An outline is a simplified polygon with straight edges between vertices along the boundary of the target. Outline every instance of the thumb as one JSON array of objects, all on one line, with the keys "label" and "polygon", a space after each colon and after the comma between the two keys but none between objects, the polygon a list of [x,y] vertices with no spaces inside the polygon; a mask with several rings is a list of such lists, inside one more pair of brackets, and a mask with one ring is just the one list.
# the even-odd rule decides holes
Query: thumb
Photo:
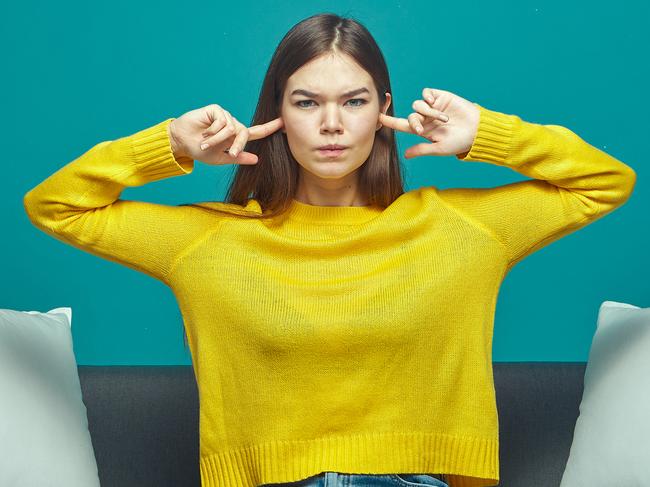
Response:
[{"label": "thumb", "polygon": [[432,142],[430,143],[420,143],[408,148],[404,154],[406,158],[411,158],[420,156],[433,155],[437,156],[444,155],[444,151],[442,151],[438,142]]}]

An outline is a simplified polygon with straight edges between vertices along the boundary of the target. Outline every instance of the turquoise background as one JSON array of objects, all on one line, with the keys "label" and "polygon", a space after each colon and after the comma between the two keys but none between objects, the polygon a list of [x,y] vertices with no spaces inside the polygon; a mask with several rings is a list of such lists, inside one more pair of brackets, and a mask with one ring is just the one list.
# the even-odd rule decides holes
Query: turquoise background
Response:
[{"label": "turquoise background", "polygon": [[[517,115],[526,121],[567,126],[591,144],[631,166],[637,173],[636,189],[628,202],[611,214],[529,256],[512,270],[502,285],[497,306],[493,346],[493,361],[587,361],[599,307],[604,300],[627,302],[642,307],[650,307],[650,264],[647,252],[650,242],[647,141],[649,132],[648,3],[538,2],[369,2],[131,2],[116,0],[103,3],[72,2],[56,3],[14,2],[5,7],[0,32],[3,57],[1,134],[3,139],[2,218],[5,229],[0,244],[3,257],[0,308],[43,311],[68,305],[73,311],[74,352],[80,365],[190,365],[192,360],[183,342],[182,318],[172,291],[149,276],[78,250],[45,234],[31,224],[23,208],[24,193],[99,142],[119,138],[213,102],[224,106],[242,123],[249,125],[266,67],[279,40],[295,23],[317,12],[332,12],[360,20],[374,35],[389,64],[396,114],[406,117],[424,87],[446,89],[490,109]],[[403,161],[406,167],[406,191],[426,185],[487,187],[528,179],[515,171],[487,163],[462,163],[452,157],[421,157]],[[197,162],[194,173],[124,190],[122,198],[169,204],[222,199],[235,166],[210,166]],[[422,140],[415,135],[398,133],[399,153]]]}]

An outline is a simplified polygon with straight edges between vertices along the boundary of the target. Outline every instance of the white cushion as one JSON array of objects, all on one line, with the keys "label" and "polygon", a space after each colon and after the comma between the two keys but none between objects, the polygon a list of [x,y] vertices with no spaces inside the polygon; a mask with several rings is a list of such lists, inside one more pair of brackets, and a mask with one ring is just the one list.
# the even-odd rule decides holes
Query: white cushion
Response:
[{"label": "white cushion", "polygon": [[569,456],[560,487],[631,486],[649,485],[650,479],[650,309],[613,301],[604,301],[600,307],[596,331],[593,339],[585,372],[583,393]]},{"label": "white cushion", "polygon": [[0,309],[0,486],[25,487],[100,487],[98,472],[87,421],[86,408],[83,403],[76,361],[73,351],[71,328],[71,308],[57,308],[47,312]]}]

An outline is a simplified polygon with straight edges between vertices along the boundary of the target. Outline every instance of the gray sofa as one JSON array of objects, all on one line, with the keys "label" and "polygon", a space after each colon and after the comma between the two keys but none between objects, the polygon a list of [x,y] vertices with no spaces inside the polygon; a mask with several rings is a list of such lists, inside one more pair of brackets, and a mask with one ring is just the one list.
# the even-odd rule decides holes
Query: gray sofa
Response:
[{"label": "gray sofa", "polygon": [[[199,447],[198,432],[198,393],[191,366],[78,366],[79,376],[102,487],[200,487],[198,464]],[[558,487],[567,461],[581,401],[586,362],[499,362],[494,364],[495,385],[499,414],[501,487]]]}]

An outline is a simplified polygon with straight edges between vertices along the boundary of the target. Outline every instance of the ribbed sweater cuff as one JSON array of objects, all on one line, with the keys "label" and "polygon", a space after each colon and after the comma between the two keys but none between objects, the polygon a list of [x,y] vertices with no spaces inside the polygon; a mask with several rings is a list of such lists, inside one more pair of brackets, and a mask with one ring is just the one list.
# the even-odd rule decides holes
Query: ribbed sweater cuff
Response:
[{"label": "ribbed sweater cuff", "polygon": [[469,152],[466,152],[456,155],[457,159],[466,162],[472,161],[493,163],[499,165],[506,165],[506,161],[510,151],[515,128],[515,124],[517,120],[516,116],[490,110],[476,104],[480,110],[480,120],[475,138]]},{"label": "ribbed sweater cuff", "polygon": [[127,138],[131,148],[134,162],[137,167],[137,173],[146,181],[153,181],[174,176],[189,174],[194,170],[194,159],[187,157],[175,158],[172,150],[167,127],[175,118],[170,118],[164,121],[136,133]]}]

